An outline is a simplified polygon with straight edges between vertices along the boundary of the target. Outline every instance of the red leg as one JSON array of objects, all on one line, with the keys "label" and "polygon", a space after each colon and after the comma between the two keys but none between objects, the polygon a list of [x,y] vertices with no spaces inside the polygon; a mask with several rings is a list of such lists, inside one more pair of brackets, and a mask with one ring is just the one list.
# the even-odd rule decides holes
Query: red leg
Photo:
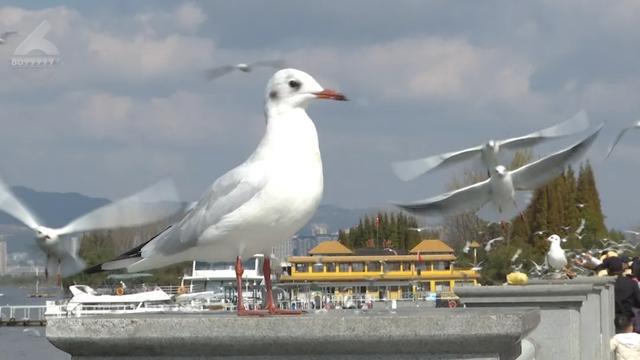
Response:
[{"label": "red leg", "polygon": [[240,256],[238,256],[236,260],[235,271],[236,271],[237,289],[237,312],[238,316],[242,316],[253,315],[263,316],[268,314],[268,312],[264,310],[245,310],[243,302],[243,295],[242,278],[244,271],[242,263]]},{"label": "red leg", "polygon": [[265,256],[263,264],[263,276],[265,281],[266,291],[266,308],[270,314],[275,315],[299,315],[303,312],[299,310],[294,310],[278,309],[275,305],[273,298],[272,286],[271,277],[271,271],[270,258],[267,256]]}]

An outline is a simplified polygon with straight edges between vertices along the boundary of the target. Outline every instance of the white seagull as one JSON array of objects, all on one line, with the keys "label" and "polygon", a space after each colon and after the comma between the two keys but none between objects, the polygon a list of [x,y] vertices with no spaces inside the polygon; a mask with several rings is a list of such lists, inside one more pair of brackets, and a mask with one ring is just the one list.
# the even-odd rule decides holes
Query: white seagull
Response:
[{"label": "white seagull", "polygon": [[160,182],[153,186],[132,196],[96,209],[72,221],[62,228],[50,228],[42,225],[35,215],[15,196],[6,184],[0,180],[0,210],[12,216],[34,231],[37,245],[47,256],[46,276],[49,269],[57,262],[58,272],[65,276],[81,271],[84,267],[84,263],[78,255],[80,245],[78,237],[71,237],[71,235],[89,231],[142,225],[162,220],[176,214],[182,207],[173,183],[167,180]]},{"label": "white seagull", "polygon": [[[490,172],[490,178],[463,188],[430,198],[409,203],[395,205],[417,216],[423,216],[433,218],[439,218],[469,211],[484,210],[477,215],[486,220],[491,220],[495,217],[500,220],[509,220],[525,209],[531,197],[532,191],[548,182],[561,174],[566,166],[583,155],[597,137],[603,125],[602,123],[587,137],[581,141],[567,148],[511,171],[500,165]],[[492,207],[484,206],[491,202]]]},{"label": "white seagull", "polygon": [[10,31],[0,34],[0,45],[5,44],[8,38],[17,34],[17,32],[15,31]]},{"label": "white seagull", "polygon": [[[319,205],[323,191],[323,170],[316,129],[313,121],[306,113],[307,106],[315,99],[347,100],[341,93],[321,87],[308,73],[293,69],[284,69],[275,73],[268,83],[265,98],[266,132],[256,150],[246,161],[217,179],[189,213],[181,220],[144,244],[127,252],[110,262],[94,267],[92,271],[124,269],[130,272],[145,271],[185,261],[227,261],[236,258],[237,289],[242,289],[242,257],[258,254],[270,254],[272,247],[293,235],[308,222]],[[279,313],[272,300],[269,256],[265,256],[263,265],[268,313]],[[254,314],[246,310],[242,303],[242,291],[238,291],[238,315]]]},{"label": "white seagull", "polygon": [[557,270],[561,270],[567,265],[567,261],[566,257],[565,252],[561,247],[562,239],[557,235],[553,233],[547,240],[551,243],[549,251],[547,252],[546,259],[547,263],[552,269]]},{"label": "white seagull", "polygon": [[486,252],[490,252],[493,248],[494,247],[494,243],[498,241],[503,241],[504,239],[505,238],[501,236],[496,238],[495,238],[488,241],[485,246],[484,248]]},{"label": "white seagull", "polygon": [[474,158],[480,157],[484,167],[488,170],[494,169],[498,164],[498,155],[501,150],[514,150],[534,146],[546,140],[572,135],[582,131],[589,127],[589,122],[585,111],[580,111],[574,117],[556,125],[519,137],[501,140],[490,140],[483,144],[463,150],[445,153],[420,159],[397,162],[393,163],[392,167],[396,175],[402,180],[407,181],[414,179],[423,174],[438,167],[455,164]]},{"label": "white seagull", "polygon": [[235,64],[225,65],[205,70],[205,75],[208,80],[213,80],[219,78],[236,70],[241,71],[247,73],[251,72],[254,68],[259,67],[266,67],[278,69],[281,69],[287,66],[284,60],[277,59],[275,60],[271,60],[257,61],[249,64],[245,63],[241,63]]},{"label": "white seagull", "polygon": [[626,132],[631,129],[636,129],[640,128],[640,120],[634,123],[630,126],[623,129],[618,135],[615,140],[609,148],[607,155],[605,159],[609,157],[618,143]]}]

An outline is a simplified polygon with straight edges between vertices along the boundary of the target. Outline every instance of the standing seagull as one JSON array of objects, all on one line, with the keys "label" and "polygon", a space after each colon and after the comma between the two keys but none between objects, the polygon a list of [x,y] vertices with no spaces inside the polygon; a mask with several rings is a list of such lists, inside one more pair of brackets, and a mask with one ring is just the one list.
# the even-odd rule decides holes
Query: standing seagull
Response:
[{"label": "standing seagull", "polygon": [[10,32],[5,32],[1,34],[0,35],[0,45],[5,44],[8,38],[17,34],[17,32],[15,31],[8,31]]},{"label": "standing seagull", "polygon": [[547,239],[551,244],[548,253],[547,251],[546,260],[550,268],[558,271],[562,270],[567,265],[567,261],[564,249],[562,249],[560,245],[562,240],[558,235],[554,234]]},{"label": "standing seagull", "polygon": [[138,226],[164,220],[176,214],[183,207],[179,201],[177,192],[172,181],[162,181],[136,194],[96,209],[72,221],[64,227],[58,228],[50,228],[42,225],[35,215],[16,197],[6,184],[0,180],[0,210],[12,216],[21,222],[35,233],[37,246],[46,254],[47,264],[44,275],[48,277],[49,268],[53,267],[57,261],[58,272],[65,276],[71,275],[83,270],[84,262],[78,255],[80,246],[79,237],[71,237],[70,235],[89,231]]},{"label": "standing seagull", "polygon": [[[417,216],[440,217],[481,209],[488,203],[493,204],[492,208],[487,207],[485,211],[481,211],[478,215],[482,218],[490,220],[497,216],[498,220],[508,220],[526,208],[532,191],[548,182],[561,174],[566,166],[584,154],[596,138],[603,125],[602,123],[594,132],[584,139],[570,147],[511,171],[500,165],[490,172],[490,178],[481,182],[431,198],[406,204],[395,204],[399,207]],[[518,202],[517,196],[521,198]]]},{"label": "standing seagull", "polygon": [[252,63],[248,64],[244,63],[240,63],[231,65],[225,65],[205,70],[205,75],[208,80],[213,80],[223,76],[232,72],[236,70],[241,71],[247,73],[251,72],[253,68],[260,67],[266,67],[278,69],[281,69],[287,66],[283,60],[276,59],[278,60],[271,60],[259,61]]},{"label": "standing seagull", "polygon": [[618,135],[613,143],[609,148],[606,158],[610,156],[618,142],[620,141],[622,137],[628,130],[632,129],[636,129],[640,128],[640,120],[628,127],[623,129]]},{"label": "standing seagull", "polygon": [[501,140],[490,140],[483,144],[467,149],[435,155],[430,157],[393,163],[392,167],[397,176],[404,181],[412,180],[425,173],[436,168],[443,166],[456,164],[479,156],[482,162],[484,167],[488,170],[494,169],[498,165],[498,156],[500,151],[504,149],[509,150],[515,150],[521,148],[531,147],[549,139],[572,135],[588,128],[589,122],[585,111],[580,111],[574,117],[556,125],[519,137]]},{"label": "standing seagull", "polygon": [[275,73],[267,85],[265,101],[266,133],[254,153],[242,164],[217,179],[189,213],[180,221],[144,244],[125,253],[113,261],[94,267],[92,271],[124,269],[132,273],[158,268],[185,261],[223,261],[235,258],[238,295],[237,311],[239,315],[274,313],[284,313],[276,309],[272,298],[269,257],[265,256],[263,266],[264,279],[267,290],[267,311],[247,311],[242,304],[242,257],[258,253],[269,254],[273,246],[290,237],[309,221],[321,201],[323,189],[323,172],[316,127],[305,111],[310,102],[315,99],[347,100],[344,95],[332,90],[324,89],[307,73],[293,69],[284,69]]}]

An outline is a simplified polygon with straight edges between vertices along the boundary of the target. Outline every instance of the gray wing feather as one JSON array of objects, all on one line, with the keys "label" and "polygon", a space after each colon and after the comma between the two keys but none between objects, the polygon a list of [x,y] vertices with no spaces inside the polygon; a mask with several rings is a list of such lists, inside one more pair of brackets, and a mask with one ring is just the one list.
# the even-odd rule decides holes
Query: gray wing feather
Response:
[{"label": "gray wing feather", "polygon": [[514,149],[534,146],[547,139],[562,137],[572,135],[587,129],[589,126],[589,121],[586,113],[583,109],[573,117],[565,121],[555,125],[523,136],[500,141],[500,147],[513,150]]},{"label": "gray wing feather", "polygon": [[401,180],[406,181],[412,180],[425,173],[438,167],[449,165],[467,160],[480,154],[483,147],[480,146],[475,147],[453,152],[449,152],[420,159],[395,162],[392,166],[394,172]]},{"label": "gray wing feather", "polygon": [[600,124],[594,132],[584,139],[568,148],[562,150],[512,171],[511,175],[515,190],[534,190],[562,174],[566,166],[580,158],[590,147],[597,137],[604,124]]},{"label": "gray wing feather", "polygon": [[489,201],[491,192],[490,178],[481,182],[453,191],[438,196],[415,202],[403,204],[396,203],[395,205],[411,213],[419,216],[434,217],[440,217],[457,214],[467,211],[476,210],[480,208]]},{"label": "gray wing feather", "polygon": [[177,224],[159,236],[142,249],[142,254],[145,258],[150,252],[159,251],[163,254],[170,255],[190,247],[197,243],[200,236],[206,229],[217,224],[226,217],[246,204],[262,190],[264,183],[264,174],[256,175],[255,166],[253,170],[253,175],[248,175],[245,167],[241,166],[232,170],[217,180],[188,214]]}]

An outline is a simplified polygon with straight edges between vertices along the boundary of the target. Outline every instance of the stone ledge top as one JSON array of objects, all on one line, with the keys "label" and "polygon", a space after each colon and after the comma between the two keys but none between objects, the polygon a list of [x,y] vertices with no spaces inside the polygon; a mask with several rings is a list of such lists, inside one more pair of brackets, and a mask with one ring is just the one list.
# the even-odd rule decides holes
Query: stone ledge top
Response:
[{"label": "stone ledge top", "polygon": [[231,356],[317,354],[394,354],[413,353],[454,354],[476,353],[480,350],[488,354],[500,353],[506,348],[511,348],[536,327],[540,320],[540,310],[529,308],[438,309],[428,308],[402,308],[393,313],[386,311],[359,312],[352,310],[333,310],[326,313],[308,314],[302,316],[238,317],[234,314],[181,314],[64,318],[49,318],[46,330],[49,341],[62,350],[76,356],[151,356],[155,354],[165,356],[209,356],[213,353],[218,356]]}]

